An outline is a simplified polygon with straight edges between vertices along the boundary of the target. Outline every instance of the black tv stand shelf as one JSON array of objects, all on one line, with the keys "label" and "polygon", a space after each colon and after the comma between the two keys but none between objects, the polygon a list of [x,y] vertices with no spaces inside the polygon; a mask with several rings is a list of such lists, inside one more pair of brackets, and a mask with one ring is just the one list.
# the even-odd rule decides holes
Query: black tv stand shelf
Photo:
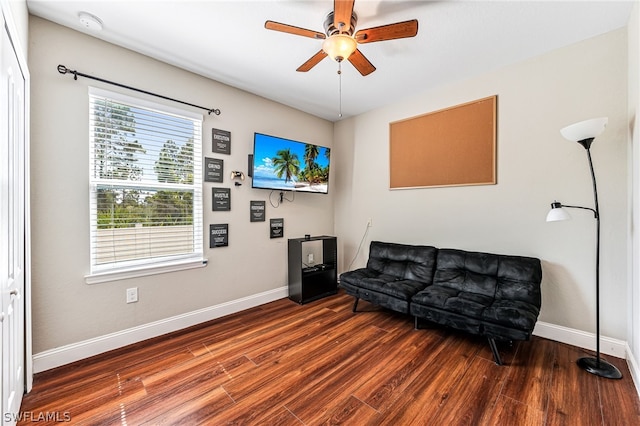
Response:
[{"label": "black tv stand shelf", "polygon": [[335,269],[333,265],[321,264],[320,264],[310,267],[304,267],[302,270],[303,275],[306,274],[311,274],[315,272],[320,272],[332,269]]},{"label": "black tv stand shelf", "polygon": [[[316,236],[307,238],[288,239],[288,279],[289,299],[300,304],[307,303],[337,293],[337,238],[330,236]],[[315,256],[322,256],[319,263],[309,264],[306,257],[315,250]]]}]

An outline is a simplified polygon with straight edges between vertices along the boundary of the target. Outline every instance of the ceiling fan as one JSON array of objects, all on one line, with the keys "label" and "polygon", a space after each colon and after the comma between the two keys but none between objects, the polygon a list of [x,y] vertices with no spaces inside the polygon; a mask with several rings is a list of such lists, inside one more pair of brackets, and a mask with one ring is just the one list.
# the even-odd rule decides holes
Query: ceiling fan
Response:
[{"label": "ceiling fan", "polygon": [[266,29],[323,40],[322,49],[301,65],[296,71],[307,72],[327,56],[339,63],[346,59],[364,76],[368,75],[376,69],[366,57],[358,50],[357,45],[367,43],[396,39],[412,37],[416,35],[418,30],[418,21],[415,19],[366,29],[355,31],[357,16],[354,11],[354,0],[334,0],[334,10],[327,15],[324,23],[325,33],[267,20],[265,24]]}]

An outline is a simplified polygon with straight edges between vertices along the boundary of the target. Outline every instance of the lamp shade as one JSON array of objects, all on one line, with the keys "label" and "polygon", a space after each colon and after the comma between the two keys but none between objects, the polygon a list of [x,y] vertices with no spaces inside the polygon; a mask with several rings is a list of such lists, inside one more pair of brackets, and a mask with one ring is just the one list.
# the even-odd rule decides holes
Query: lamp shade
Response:
[{"label": "lamp shade", "polygon": [[551,205],[551,209],[548,213],[546,219],[547,222],[560,221],[569,220],[572,218],[567,211],[563,208],[560,202],[555,201]]},{"label": "lamp shade", "polygon": [[340,62],[349,58],[349,57],[357,48],[357,41],[352,37],[345,34],[337,34],[329,37],[323,42],[322,49],[330,58],[337,62]]},{"label": "lamp shade", "polygon": [[571,141],[577,142],[582,140],[594,138],[603,132],[608,122],[608,117],[602,117],[600,118],[596,118],[583,121],[570,125],[560,130],[561,135],[565,138]]}]

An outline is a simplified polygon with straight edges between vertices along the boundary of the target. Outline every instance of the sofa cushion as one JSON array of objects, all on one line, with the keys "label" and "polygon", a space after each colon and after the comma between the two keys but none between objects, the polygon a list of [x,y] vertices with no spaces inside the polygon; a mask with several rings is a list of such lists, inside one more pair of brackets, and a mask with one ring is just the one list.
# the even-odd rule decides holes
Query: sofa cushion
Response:
[{"label": "sofa cushion", "polygon": [[[424,283],[417,281],[400,279],[395,276],[377,272],[367,268],[362,268],[357,270],[346,272],[341,275],[341,286],[347,290],[347,293],[359,297],[364,289],[371,290],[384,295],[384,294],[404,300],[409,301],[413,295],[425,287]],[[366,300],[366,295],[362,294],[364,297]]]},{"label": "sofa cushion", "polygon": [[515,300],[529,303],[535,306],[539,309],[541,305],[541,294],[540,283],[542,279],[542,274],[541,265],[539,259],[526,257],[510,256],[501,256],[499,261],[498,278],[495,299]]},{"label": "sofa cushion", "polygon": [[438,254],[437,263],[433,284],[465,292],[479,294],[494,298],[496,289],[498,265],[498,256],[486,253],[468,252],[460,250],[446,249],[441,249]]},{"label": "sofa cushion", "polygon": [[509,327],[524,330],[532,330],[535,325],[539,313],[539,309],[532,304],[520,301],[508,300],[495,300],[492,304],[485,309],[481,318],[493,323]]},{"label": "sofa cushion", "polygon": [[433,284],[447,287],[466,292],[485,295],[497,299],[516,300],[529,303],[539,308],[541,303],[540,283],[542,276],[541,267],[539,259],[527,257],[502,255],[466,251],[451,249],[441,249],[438,254],[435,274]]},{"label": "sofa cushion", "polygon": [[424,288],[424,284],[418,281],[408,280],[394,279],[387,275],[383,274],[376,278],[366,278],[360,281],[360,287],[398,298],[404,300],[410,300],[412,296]]},{"label": "sofa cushion", "polygon": [[419,292],[412,298],[412,303],[439,308],[439,309],[479,319],[483,318],[485,308],[491,305],[493,301],[492,297],[476,293],[460,291],[452,288],[437,286],[431,286]]},{"label": "sofa cushion", "polygon": [[433,273],[436,260],[437,248],[430,246],[419,246],[373,241],[370,245],[369,257],[366,268],[396,278],[406,279],[420,282],[426,285],[431,285],[433,278]]},{"label": "sofa cushion", "polygon": [[380,273],[367,268],[361,268],[359,269],[345,272],[341,274],[340,279],[341,284],[349,284],[355,286],[360,286],[361,281],[366,278],[372,278],[376,277],[380,275]]}]

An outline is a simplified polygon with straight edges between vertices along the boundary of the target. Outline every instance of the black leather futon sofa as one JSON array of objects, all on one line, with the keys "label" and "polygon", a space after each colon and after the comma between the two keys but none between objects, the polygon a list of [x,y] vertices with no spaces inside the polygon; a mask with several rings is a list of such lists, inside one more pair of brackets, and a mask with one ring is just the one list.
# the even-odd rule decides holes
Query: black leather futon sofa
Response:
[{"label": "black leather futon sofa", "polygon": [[503,365],[495,341],[529,340],[541,308],[541,285],[542,276],[540,260],[535,258],[465,251],[454,249],[440,249],[430,246],[410,245],[373,241],[370,245],[367,267],[342,273],[340,277],[340,286],[345,289],[346,293],[355,297],[352,311],[356,312],[359,299],[399,312],[415,316],[415,327],[418,328],[418,320],[423,319],[459,330],[487,337],[496,363]]}]

